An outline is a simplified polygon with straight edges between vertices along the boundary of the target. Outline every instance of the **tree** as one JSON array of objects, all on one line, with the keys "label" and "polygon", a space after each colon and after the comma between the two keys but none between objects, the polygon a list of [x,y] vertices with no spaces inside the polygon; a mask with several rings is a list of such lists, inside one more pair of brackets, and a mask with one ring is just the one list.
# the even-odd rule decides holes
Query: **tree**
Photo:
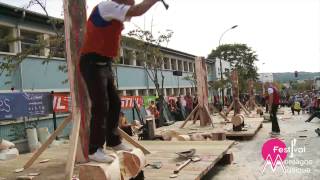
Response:
[{"label": "tree", "polygon": [[[49,16],[46,5],[46,0],[30,0],[23,9],[27,9],[33,6],[38,6],[42,9],[45,14],[47,18],[47,24],[51,26],[53,31],[55,35],[45,39],[38,36],[34,43],[27,46],[21,50],[21,51],[14,55],[6,56],[0,63],[0,75],[11,76],[12,74],[26,58],[30,55],[35,54],[45,49],[47,50],[46,58],[43,60],[42,64],[46,64],[50,62],[51,58],[55,56],[63,57],[65,53],[65,47],[64,28],[62,19],[53,18]],[[11,43],[17,41],[21,41],[26,38],[20,36],[16,37],[12,36],[13,35],[9,35],[0,40],[0,43]],[[64,71],[62,72],[67,72],[66,64],[59,66],[59,70]],[[23,17],[25,17],[25,12]],[[5,83],[10,83],[9,81]]]},{"label": "tree", "polygon": [[183,80],[185,80],[189,82],[192,87],[192,88],[196,87],[197,83],[196,77],[196,73],[191,74],[193,75],[183,77]]},{"label": "tree", "polygon": [[251,48],[244,44],[224,44],[211,51],[211,52],[208,56],[209,59],[214,59],[219,61],[220,59],[225,61],[230,62],[232,68],[233,68],[237,69],[239,78],[239,84],[240,88],[239,88],[241,92],[246,92],[247,90],[247,80],[252,79],[255,81],[259,79],[258,78],[257,68],[254,63],[258,61],[256,53]]},{"label": "tree", "polygon": [[139,29],[135,29],[128,33],[129,37],[123,39],[122,46],[127,46],[136,49],[139,57],[139,60],[143,61],[145,71],[154,84],[159,98],[160,108],[160,125],[165,125],[170,124],[170,119],[172,119],[168,106],[164,98],[164,77],[163,73],[164,57],[161,51],[161,45],[165,43],[168,44],[174,32],[168,29],[165,33],[160,33],[156,38],[151,31]]}]

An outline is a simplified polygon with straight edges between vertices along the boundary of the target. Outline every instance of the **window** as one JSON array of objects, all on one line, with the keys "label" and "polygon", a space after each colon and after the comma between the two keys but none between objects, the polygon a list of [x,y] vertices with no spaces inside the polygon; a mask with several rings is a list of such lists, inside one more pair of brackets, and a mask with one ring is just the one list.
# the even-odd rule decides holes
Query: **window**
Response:
[{"label": "window", "polygon": [[39,41],[41,34],[39,33],[28,31],[22,30],[20,31],[21,43],[21,50],[24,51],[30,51],[30,55],[35,55],[40,56],[41,52],[40,54],[41,49],[39,47]]},{"label": "window", "polygon": [[156,90],[154,89],[149,89],[149,96],[156,96]]},{"label": "window", "polygon": [[183,62],[184,66],[184,69],[183,70],[187,72],[188,70],[189,72],[188,64],[189,63],[185,61]]},{"label": "window", "polygon": [[181,60],[177,60],[178,62],[178,70],[181,71],[182,71],[182,61]]},{"label": "window", "polygon": [[132,57],[132,52],[131,51],[127,49],[123,49],[123,63],[121,64],[132,65],[130,64],[130,60]]},{"label": "window", "polygon": [[135,96],[136,94],[135,95],[135,90],[126,90],[126,96]]},{"label": "window", "polygon": [[172,96],[171,89],[172,88],[168,88],[164,90],[166,90],[166,95],[168,96]]},{"label": "window", "polygon": [[206,64],[207,66],[207,73],[210,74],[212,73],[212,68],[211,64]]},{"label": "window", "polygon": [[179,88],[174,88],[174,96],[179,96],[180,93]]},{"label": "window", "polygon": [[8,41],[10,37],[10,28],[2,26],[0,26],[0,52],[10,52],[10,46]]},{"label": "window", "polygon": [[193,63],[189,63],[189,72],[194,72]]},{"label": "window", "polygon": [[171,64],[172,70],[177,70],[177,68],[176,59],[171,59]]},{"label": "window", "polygon": [[169,58],[166,58],[165,56],[164,61],[164,69],[170,69],[170,63]]},{"label": "window", "polygon": [[144,56],[143,52],[137,52],[136,50],[136,66],[144,66]]},{"label": "window", "polygon": [[[50,48],[50,52],[51,56],[55,57],[64,58],[65,58],[65,42],[60,40],[60,38],[58,38],[55,36],[50,36],[49,39]],[[62,38],[64,39],[64,35]]]}]

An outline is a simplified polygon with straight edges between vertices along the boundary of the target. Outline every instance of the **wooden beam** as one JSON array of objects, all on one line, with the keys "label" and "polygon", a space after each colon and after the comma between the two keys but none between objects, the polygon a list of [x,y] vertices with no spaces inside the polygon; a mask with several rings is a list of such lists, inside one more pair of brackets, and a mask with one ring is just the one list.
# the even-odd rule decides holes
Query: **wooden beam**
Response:
[{"label": "wooden beam", "polygon": [[[68,180],[72,179],[77,150],[79,147],[78,153],[82,153],[78,157],[86,158],[88,150],[88,143],[83,143],[78,145],[79,141],[79,134],[86,136],[86,138],[80,138],[80,139],[88,142],[88,135],[83,133],[79,133],[81,124],[81,117],[82,113],[80,109],[81,104],[81,99],[85,97],[78,92],[82,90],[79,89],[81,81],[79,81],[80,73],[77,65],[80,59],[80,49],[81,49],[85,31],[86,27],[86,0],[63,0],[64,9],[64,21],[65,29],[66,49],[68,73],[68,78],[70,86],[70,91],[72,102],[72,111],[73,125],[70,142],[69,141],[70,146],[68,156],[65,172],[65,179]],[[89,127],[82,127],[81,130],[85,130],[87,131]],[[81,160],[85,161],[86,159]]]},{"label": "wooden beam", "polygon": [[199,104],[198,104],[189,115],[184,122],[180,127],[181,128],[183,128],[185,125],[190,119],[197,110],[199,106]]},{"label": "wooden beam", "polygon": [[137,148],[138,148],[145,154],[151,154],[151,152],[149,151],[144,147],[133,139],[125,132],[119,128],[118,127],[118,131],[121,137],[123,138],[131,144]]}]

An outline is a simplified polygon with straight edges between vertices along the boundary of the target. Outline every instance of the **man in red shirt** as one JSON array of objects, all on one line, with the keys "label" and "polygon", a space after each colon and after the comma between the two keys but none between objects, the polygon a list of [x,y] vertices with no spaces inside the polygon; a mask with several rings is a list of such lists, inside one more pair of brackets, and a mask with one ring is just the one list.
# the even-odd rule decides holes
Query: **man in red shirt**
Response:
[{"label": "man in red shirt", "polygon": [[278,89],[270,83],[266,83],[266,86],[269,88],[267,89],[268,95],[268,103],[269,109],[268,107],[270,114],[270,118],[272,122],[272,130],[271,135],[278,136],[276,135],[280,135],[280,130],[277,117],[277,112],[280,101],[280,95]]},{"label": "man in red shirt", "polygon": [[86,83],[92,104],[91,111],[92,117],[91,121],[89,147],[89,159],[100,162],[105,162],[109,163],[113,161],[113,157],[106,154],[103,149],[103,145],[105,144],[115,150],[132,150],[130,148],[121,143],[121,141],[117,131],[119,119],[119,115],[121,108],[121,102],[116,90],[112,69],[113,60],[118,54],[120,44],[121,32],[124,27],[123,22],[133,17],[142,15],[154,5],[159,0],[146,0],[136,5],[135,4],[134,0],[112,0],[110,1],[102,1],[94,8],[87,22],[86,32],[83,46],[81,50],[80,69],[82,75]]}]

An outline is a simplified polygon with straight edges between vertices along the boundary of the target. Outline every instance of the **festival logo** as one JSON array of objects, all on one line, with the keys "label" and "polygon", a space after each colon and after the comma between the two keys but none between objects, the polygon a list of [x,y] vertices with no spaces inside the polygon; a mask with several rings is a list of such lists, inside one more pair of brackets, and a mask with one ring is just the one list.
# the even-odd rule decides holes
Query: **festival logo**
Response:
[{"label": "festival logo", "polygon": [[262,156],[264,160],[265,161],[263,166],[262,173],[264,173],[265,169],[269,166],[274,173],[278,166],[280,166],[284,173],[286,173],[286,169],[284,165],[284,160],[286,159],[287,155],[287,151],[286,144],[282,141],[278,139],[274,138],[276,139],[271,139],[264,143],[263,147],[262,148]]}]

